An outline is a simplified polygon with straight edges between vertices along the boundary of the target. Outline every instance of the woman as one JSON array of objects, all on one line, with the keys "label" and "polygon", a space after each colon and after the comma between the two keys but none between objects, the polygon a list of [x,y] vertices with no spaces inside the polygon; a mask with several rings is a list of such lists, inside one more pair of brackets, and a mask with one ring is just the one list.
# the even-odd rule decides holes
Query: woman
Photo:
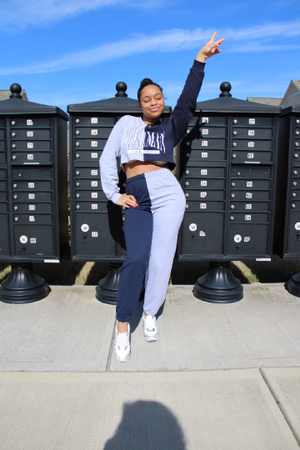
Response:
[{"label": "woman", "polygon": [[[130,355],[130,322],[136,310],[145,277],[144,311],[143,318],[144,338],[148,341],[156,341],[158,337],[158,330],[155,316],[165,299],[177,241],[177,237],[185,209],[185,199],[182,189],[171,171],[175,166],[173,159],[173,149],[186,133],[188,124],[193,115],[204,75],[205,62],[210,57],[220,52],[219,47],[224,39],[215,41],[216,32],[198,53],[189,74],[184,88],[175,108],[171,119],[167,122],[159,122],[164,109],[164,100],[161,87],[149,79],[144,79],[138,91],[138,99],[143,117],[124,116],[115,125],[110,135],[100,159],[100,168],[102,187],[108,199],[125,208],[125,236],[127,255],[120,271],[120,275],[117,304],[117,319],[114,348],[117,361],[126,362]],[[119,156],[127,177],[126,194],[120,194],[118,184],[117,158]]]}]

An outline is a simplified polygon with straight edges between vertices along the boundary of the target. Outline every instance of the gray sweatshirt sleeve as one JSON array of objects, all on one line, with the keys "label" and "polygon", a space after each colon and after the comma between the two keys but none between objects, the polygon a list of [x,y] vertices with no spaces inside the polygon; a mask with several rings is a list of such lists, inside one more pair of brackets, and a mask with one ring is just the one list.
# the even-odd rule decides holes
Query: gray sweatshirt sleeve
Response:
[{"label": "gray sweatshirt sleeve", "polygon": [[101,182],[102,188],[107,198],[115,204],[121,196],[120,189],[118,185],[119,181],[118,169],[117,164],[117,157],[120,156],[121,144],[123,132],[123,122],[121,118],[115,125],[111,132],[103,151],[101,156],[99,160]]}]

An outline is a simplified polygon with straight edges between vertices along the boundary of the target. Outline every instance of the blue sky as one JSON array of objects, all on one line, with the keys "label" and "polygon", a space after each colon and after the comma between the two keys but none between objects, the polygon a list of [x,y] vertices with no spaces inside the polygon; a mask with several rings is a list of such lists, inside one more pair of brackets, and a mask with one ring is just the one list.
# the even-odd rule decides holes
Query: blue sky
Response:
[{"label": "blue sky", "polygon": [[218,38],[225,37],[226,41],[221,45],[222,53],[208,60],[204,82],[198,101],[215,98],[220,94],[219,85],[226,80],[232,84],[232,96],[242,99],[249,97],[283,97],[291,79],[300,80],[300,1],[238,0],[222,2],[218,0],[153,0],[149,1],[129,0],[0,0],[0,34],[1,42],[0,89],[8,89],[12,83],[17,82],[25,89],[30,101],[56,106],[66,111],[67,105],[113,97],[116,93],[115,86],[118,81],[126,81],[129,97],[134,98],[141,79],[147,76],[163,86],[166,104],[174,107],[194,57],[213,32],[217,30]]}]

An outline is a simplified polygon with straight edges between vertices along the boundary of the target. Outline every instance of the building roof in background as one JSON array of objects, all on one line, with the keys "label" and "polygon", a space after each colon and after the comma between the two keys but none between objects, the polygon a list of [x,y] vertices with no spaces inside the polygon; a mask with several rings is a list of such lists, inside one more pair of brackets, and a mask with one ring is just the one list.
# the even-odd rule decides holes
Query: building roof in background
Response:
[{"label": "building roof in background", "polygon": [[276,106],[280,106],[281,104],[282,98],[273,98],[255,97],[247,97],[246,101],[257,103],[268,105]]},{"label": "building roof in background", "polygon": [[[0,101],[2,100],[6,100],[10,98],[11,92],[8,88],[7,90],[0,90]],[[28,98],[25,90],[22,90],[21,93],[23,100],[28,100]]]}]

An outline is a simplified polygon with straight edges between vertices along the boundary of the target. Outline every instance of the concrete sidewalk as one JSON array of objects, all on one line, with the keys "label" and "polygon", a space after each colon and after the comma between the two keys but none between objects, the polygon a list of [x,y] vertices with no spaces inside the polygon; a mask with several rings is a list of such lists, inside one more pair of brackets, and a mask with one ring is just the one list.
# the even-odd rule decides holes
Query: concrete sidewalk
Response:
[{"label": "concrete sidewalk", "polygon": [[289,294],[282,284],[260,284],[244,285],[244,300],[230,304],[213,304],[200,301],[192,295],[192,286],[170,286],[163,313],[158,319],[160,338],[156,343],[146,343],[143,338],[141,318],[142,303],[132,323],[132,356],[126,364],[117,363],[113,355],[113,339],[115,320],[115,307],[97,302],[94,286],[51,286],[52,291],[48,297],[36,303],[13,305],[0,302],[0,450],[102,450],[122,449],[135,450],[161,449],[182,450],[245,450],[287,450],[300,449],[300,299]]}]

